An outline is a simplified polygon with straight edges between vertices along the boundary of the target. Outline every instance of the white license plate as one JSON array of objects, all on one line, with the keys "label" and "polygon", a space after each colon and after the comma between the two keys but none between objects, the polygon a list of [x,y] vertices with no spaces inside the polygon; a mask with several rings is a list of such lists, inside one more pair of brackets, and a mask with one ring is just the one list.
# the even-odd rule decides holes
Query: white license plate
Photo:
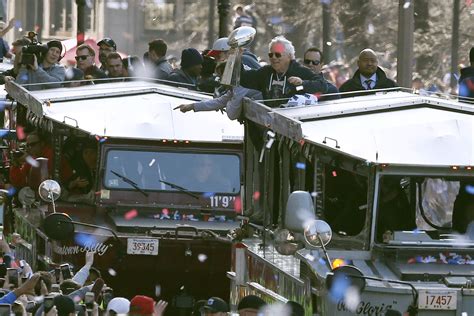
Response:
[{"label": "white license plate", "polygon": [[430,310],[456,310],[457,302],[457,291],[433,291],[419,290],[419,296],[418,305],[419,309]]},{"label": "white license plate", "polygon": [[128,238],[127,243],[127,254],[140,255],[158,255],[158,251],[159,243],[158,239],[142,238]]}]

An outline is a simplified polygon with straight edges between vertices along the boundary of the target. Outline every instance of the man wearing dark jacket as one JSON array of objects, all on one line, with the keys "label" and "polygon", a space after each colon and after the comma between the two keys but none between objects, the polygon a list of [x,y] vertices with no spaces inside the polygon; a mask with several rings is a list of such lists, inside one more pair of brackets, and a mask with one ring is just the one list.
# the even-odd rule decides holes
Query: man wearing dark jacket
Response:
[{"label": "man wearing dark jacket", "polygon": [[473,98],[469,100],[467,99],[460,98],[460,101],[468,103],[474,103],[474,46],[470,50],[469,58],[470,60],[470,66],[465,68],[461,69],[461,75],[459,79],[459,96],[462,97]]},{"label": "man wearing dark jacket", "polygon": [[312,93],[327,93],[327,83],[321,74],[315,74],[309,69],[298,63],[295,59],[295,49],[291,42],[282,36],[278,36],[271,41],[269,47],[269,51],[270,65],[268,65],[256,70],[243,70],[241,74],[241,79],[240,84],[244,87],[257,90],[261,92],[266,104],[271,107],[277,107],[282,104],[286,103],[287,99],[296,94]]},{"label": "man wearing dark jacket", "polygon": [[[317,74],[321,74],[323,63],[323,54],[321,50],[316,47],[311,47],[305,51],[303,61],[304,65],[310,69]],[[339,91],[333,84],[327,81],[328,88],[326,94],[334,94],[327,96],[323,95],[318,97],[318,101],[326,101],[338,99],[340,98]]]},{"label": "man wearing dark jacket", "polygon": [[374,51],[370,49],[364,49],[360,54],[357,62],[358,68],[353,77],[345,82],[339,89],[340,92],[362,91],[359,93],[341,95],[341,97],[352,97],[375,93],[367,90],[391,88],[397,87],[397,84],[392,80],[388,78],[383,70],[378,67],[378,60]]},{"label": "man wearing dark jacket", "polygon": [[193,48],[187,48],[182,51],[181,60],[181,68],[173,71],[167,80],[171,81],[185,84],[189,89],[197,90],[197,85],[198,79],[201,73],[202,68],[203,58],[201,54],[197,50]]},{"label": "man wearing dark jacket", "polygon": [[148,56],[149,60],[152,64],[154,76],[155,80],[156,79],[166,80],[172,71],[173,69],[171,65],[166,58],[167,49],[167,45],[165,41],[161,39],[156,39],[148,43],[149,47],[148,52]]}]

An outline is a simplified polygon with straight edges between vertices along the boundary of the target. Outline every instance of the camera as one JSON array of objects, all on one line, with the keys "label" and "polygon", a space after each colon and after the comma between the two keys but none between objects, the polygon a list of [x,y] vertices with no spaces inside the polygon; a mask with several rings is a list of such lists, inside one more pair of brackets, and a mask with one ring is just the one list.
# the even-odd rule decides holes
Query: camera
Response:
[{"label": "camera", "polygon": [[26,65],[33,65],[34,63],[34,57],[35,55],[38,63],[42,62],[43,55],[47,53],[48,49],[49,48],[45,45],[37,43],[34,43],[29,45],[22,48],[21,64]]},{"label": "camera", "polygon": [[72,276],[69,264],[61,264],[60,266],[60,270],[62,274],[63,280],[72,279],[73,276]]}]

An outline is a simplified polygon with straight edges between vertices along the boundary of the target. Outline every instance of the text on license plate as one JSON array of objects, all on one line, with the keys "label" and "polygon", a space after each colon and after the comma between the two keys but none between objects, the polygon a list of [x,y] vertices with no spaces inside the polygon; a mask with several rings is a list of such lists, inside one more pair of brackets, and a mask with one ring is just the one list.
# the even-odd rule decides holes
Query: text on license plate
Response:
[{"label": "text on license plate", "polygon": [[432,310],[455,310],[457,305],[457,291],[433,291],[419,290],[419,296],[418,305],[419,309]]},{"label": "text on license plate", "polygon": [[158,239],[144,238],[128,238],[127,243],[127,254],[144,255],[158,255],[158,249],[159,243]]}]

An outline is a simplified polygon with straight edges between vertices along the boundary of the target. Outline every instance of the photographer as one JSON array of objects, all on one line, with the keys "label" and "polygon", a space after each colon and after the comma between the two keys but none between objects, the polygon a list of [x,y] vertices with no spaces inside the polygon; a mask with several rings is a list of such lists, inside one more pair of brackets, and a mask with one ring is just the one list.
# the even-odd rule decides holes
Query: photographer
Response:
[{"label": "photographer", "polygon": [[17,77],[17,83],[22,84],[54,83],[56,84],[32,85],[25,88],[29,90],[36,90],[61,87],[62,83],[65,79],[65,68],[58,63],[61,57],[62,49],[62,43],[59,41],[52,40],[54,41],[49,41],[43,49],[41,45],[30,45],[23,50],[22,57],[22,67]]},{"label": "photographer", "polygon": [[31,44],[30,40],[24,37],[19,39],[18,39],[12,43],[13,50],[12,48],[12,50],[15,57],[14,60],[14,67],[6,71],[0,75],[0,84],[5,84],[6,81],[15,81],[15,78],[16,79],[21,66],[21,56],[23,47],[25,47]]}]

